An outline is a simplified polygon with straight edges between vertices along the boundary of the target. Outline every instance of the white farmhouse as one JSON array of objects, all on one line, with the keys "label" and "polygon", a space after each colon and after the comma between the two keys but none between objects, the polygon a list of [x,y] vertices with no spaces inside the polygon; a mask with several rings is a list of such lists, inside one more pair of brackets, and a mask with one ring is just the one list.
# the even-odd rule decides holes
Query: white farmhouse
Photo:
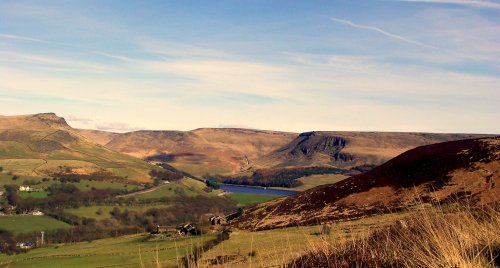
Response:
[{"label": "white farmhouse", "polygon": [[26,186],[22,185],[19,187],[19,191],[24,192],[29,192],[33,190],[30,186]]}]

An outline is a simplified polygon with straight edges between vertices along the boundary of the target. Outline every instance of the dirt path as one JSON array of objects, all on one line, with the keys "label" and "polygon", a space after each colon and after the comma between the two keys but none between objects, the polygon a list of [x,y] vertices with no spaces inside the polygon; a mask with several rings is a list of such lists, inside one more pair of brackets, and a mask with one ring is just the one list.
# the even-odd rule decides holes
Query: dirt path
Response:
[{"label": "dirt path", "polygon": [[120,198],[124,197],[128,197],[140,194],[148,193],[153,191],[162,186],[164,186],[165,185],[162,185],[158,186],[143,190],[135,192],[122,195],[117,195],[116,197]]}]

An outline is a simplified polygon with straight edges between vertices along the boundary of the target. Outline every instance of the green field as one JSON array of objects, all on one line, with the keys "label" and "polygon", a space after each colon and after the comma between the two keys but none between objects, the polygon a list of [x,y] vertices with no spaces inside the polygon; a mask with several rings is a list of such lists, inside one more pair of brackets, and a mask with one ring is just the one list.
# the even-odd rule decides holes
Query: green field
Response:
[{"label": "green field", "polygon": [[[100,189],[107,189],[107,188],[119,190],[126,189],[129,191],[135,191],[143,187],[136,184],[131,184],[122,182],[106,181],[93,181],[83,180],[79,182],[72,182],[72,184],[82,191],[88,191],[93,188]],[[51,179],[44,181],[42,177],[22,175],[19,175],[19,178],[15,180],[12,180],[13,175],[8,175],[5,173],[0,173],[0,188],[3,188],[4,185],[8,185],[12,184],[19,185],[23,185],[25,180],[35,181],[40,183],[33,186],[36,189],[42,189],[46,188],[52,184],[59,183],[61,181]]]},{"label": "green field", "polygon": [[18,215],[11,216],[0,216],[0,229],[6,231],[16,234],[23,233],[27,233],[35,231],[44,231],[62,228],[69,228],[70,225],[47,216]]},{"label": "green field", "polygon": [[123,183],[119,182],[107,181],[81,181],[76,183],[71,183],[74,185],[82,191],[87,191],[93,189],[91,188],[102,189],[107,189],[107,188],[119,190],[126,189],[130,191],[135,190],[133,191],[143,188],[137,185]]},{"label": "green field", "polygon": [[[79,217],[92,218],[99,220],[108,218],[111,216],[110,213],[116,206],[122,211],[127,210],[132,211],[143,212],[149,209],[154,208],[164,208],[169,207],[169,205],[163,204],[151,204],[149,205],[125,206],[104,205],[92,206],[87,207],[83,206],[75,209],[65,209],[64,212],[74,215]],[[100,210],[100,214],[97,213],[98,210]]]},{"label": "green field", "polygon": [[157,187],[140,192],[123,196],[124,197],[134,197],[139,200],[152,199],[158,199],[164,197],[187,196],[207,195],[214,196],[221,191],[213,191],[209,193],[205,192],[204,190],[206,187],[204,183],[200,181],[194,179],[188,178],[184,178],[184,179],[166,184],[161,185]]},{"label": "green field", "polygon": [[[15,180],[12,179],[13,175],[9,175],[4,172],[0,174],[0,187],[4,188],[2,187],[5,185],[15,184],[18,185],[22,185],[24,181],[29,180],[39,181],[42,184],[38,184],[41,186],[46,186],[51,185],[47,182],[42,182],[42,178],[41,177],[22,175],[20,177]],[[38,185],[37,184],[35,187],[36,188],[40,187]]]},{"label": "green field", "polygon": [[228,195],[230,199],[235,201],[236,203],[237,201],[238,206],[244,206],[265,202],[276,198],[279,196],[274,195],[270,195],[250,194],[235,193],[231,193]]},{"label": "green field", "polygon": [[48,196],[48,193],[45,191],[38,191],[36,192],[19,192],[19,196],[22,198],[30,198],[28,197],[35,198],[44,198]]},{"label": "green field", "polygon": [[22,267],[109,267],[176,267],[179,260],[194,247],[202,244],[215,238],[215,235],[208,235],[199,237],[185,238],[172,241],[146,242],[147,235],[131,235],[127,236],[97,240],[90,242],[85,242],[69,244],[51,245],[50,247],[34,249],[26,253],[11,256],[0,254],[0,267],[9,267],[13,268]]}]

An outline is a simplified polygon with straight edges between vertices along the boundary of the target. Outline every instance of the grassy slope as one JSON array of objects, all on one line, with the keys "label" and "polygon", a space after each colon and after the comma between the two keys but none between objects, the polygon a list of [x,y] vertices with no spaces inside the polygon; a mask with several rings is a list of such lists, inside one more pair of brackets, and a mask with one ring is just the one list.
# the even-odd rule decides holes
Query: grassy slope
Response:
[{"label": "grassy slope", "polygon": [[[110,213],[116,206],[122,211],[126,210],[133,211],[143,212],[151,208],[164,208],[170,206],[163,204],[150,204],[152,205],[134,206],[126,206],[104,205],[89,206],[87,207],[83,206],[75,209],[65,209],[64,212],[75,215],[80,217],[93,218],[99,220],[108,218],[111,216]],[[102,212],[99,216],[96,212],[100,209]]]},{"label": "grassy slope", "polygon": [[94,241],[70,244],[64,244],[43,248],[35,249],[24,254],[9,256],[0,254],[0,267],[3,264],[13,268],[20,267],[54,267],[55,264],[58,267],[105,267],[109,266],[124,267],[141,267],[141,263],[146,267],[155,267],[157,254],[161,265],[169,267],[176,266],[177,261],[177,257],[180,258],[193,247],[215,238],[213,235],[209,235],[201,237],[187,238],[174,241],[154,242],[144,242],[145,235],[131,235],[121,237],[104,239]]},{"label": "grassy slope", "polygon": [[157,168],[140,159],[124,154],[112,151],[80,135],[68,125],[63,119],[52,114],[39,114],[37,115],[15,116],[0,116],[0,166],[17,174],[37,176],[46,176],[61,166],[77,168],[80,173],[90,173],[104,169],[118,176],[125,177],[131,180],[145,182],[150,180],[148,173],[152,168]]},{"label": "grassy slope", "polygon": [[71,226],[65,223],[46,216],[17,215],[12,216],[0,216],[0,229],[8,231],[17,234],[22,232],[26,233],[36,231],[43,231],[62,228],[68,228]]},{"label": "grassy slope", "polygon": [[6,169],[12,171],[17,174],[41,176],[46,176],[49,171],[53,170],[59,166],[65,166],[77,168],[84,168],[89,171],[94,171],[100,168],[108,170],[118,176],[125,177],[139,181],[148,181],[148,172],[155,167],[139,159],[129,156],[111,151],[99,145],[89,144],[71,144],[67,146],[73,151],[69,152],[33,153],[26,155],[21,152],[27,148],[22,144],[11,145],[10,147],[16,147],[16,150],[12,151],[5,150],[5,142],[0,142],[0,165]]},{"label": "grassy slope", "polygon": [[[106,189],[108,188],[120,190],[121,189],[135,190],[141,187],[137,185],[118,182],[106,181],[91,181],[83,180],[79,182],[74,183],[70,183],[74,185],[82,191],[87,191],[92,189],[93,187],[97,189]],[[23,185],[23,182],[27,180],[32,180],[40,182],[39,184],[32,186],[36,189],[42,189],[47,187],[55,183],[59,183],[59,181],[51,179],[47,181],[43,181],[43,178],[34,176],[20,175],[17,180],[12,180],[12,176],[5,173],[0,173],[0,189],[5,185],[13,184],[18,185]]]},{"label": "grassy slope", "polygon": [[274,195],[270,195],[250,194],[232,193],[228,195],[230,199],[235,200],[233,201],[237,202],[238,206],[244,206],[265,202],[278,197]]},{"label": "grassy slope", "polygon": [[45,191],[39,191],[35,192],[20,192],[19,195],[22,198],[44,198],[48,196],[48,193]]},{"label": "grassy slope", "polygon": [[[326,240],[338,240],[367,235],[370,232],[393,223],[397,220],[410,214],[410,212],[404,213],[398,213],[381,215],[352,221],[340,222],[332,224],[332,231],[330,235],[322,236],[316,235],[320,230],[320,226],[308,226],[287,228],[255,232],[243,231],[236,231],[231,234],[230,239],[223,242],[207,252],[203,256],[204,260],[214,259],[216,256],[233,255],[237,256],[236,260],[225,265],[224,267],[250,267],[250,261],[254,267],[279,267],[314,246],[322,244]],[[248,254],[254,250],[255,256],[251,258]]]},{"label": "grassy slope", "polygon": [[206,186],[203,182],[194,179],[188,178],[181,179],[183,180],[161,185],[157,187],[145,191],[127,195],[124,197],[134,197],[140,200],[149,199],[156,199],[164,197],[172,197],[180,195],[190,196],[203,195],[208,195],[215,196],[220,191],[213,191],[208,193],[203,190]]}]

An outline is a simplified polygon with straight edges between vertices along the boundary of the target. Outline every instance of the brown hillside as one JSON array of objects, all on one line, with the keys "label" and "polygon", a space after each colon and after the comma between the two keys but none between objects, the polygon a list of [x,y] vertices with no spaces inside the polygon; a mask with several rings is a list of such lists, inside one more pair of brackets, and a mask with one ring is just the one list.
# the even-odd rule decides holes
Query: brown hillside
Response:
[{"label": "brown hillside", "polygon": [[369,172],[352,177],[334,184],[320,186],[293,196],[257,205],[246,211],[236,223],[239,227],[249,229],[266,229],[289,226],[315,224],[325,221],[355,218],[363,216],[376,212],[395,210],[418,202],[439,201],[444,202],[455,198],[466,197],[473,202],[481,203],[498,202],[500,197],[500,137],[493,138],[472,139],[448,142],[418,147],[402,154]]},{"label": "brown hillside", "polygon": [[250,167],[254,162],[265,154],[290,142],[297,135],[292,133],[243,129],[197,129],[190,131],[138,131],[120,134],[104,145],[110,149],[152,161],[166,162],[178,168],[199,176],[209,173],[217,174],[237,173]]},{"label": "brown hillside", "polygon": [[82,136],[86,137],[88,139],[93,142],[101,145],[105,145],[109,142],[121,134],[117,133],[110,132],[97,130],[85,129],[74,129],[74,131]]},{"label": "brown hillside", "polygon": [[308,132],[301,134],[288,144],[270,153],[257,162],[255,166],[268,167],[290,167],[320,165],[325,166],[331,166],[341,168],[350,168],[358,166],[369,165],[377,166],[406,151],[419,146],[449,141],[481,137],[480,135],[466,134],[411,133],[385,132]]},{"label": "brown hillside", "polygon": [[190,131],[138,131],[120,134],[100,131],[79,130],[80,134],[113,150],[151,161],[167,162],[178,168],[199,176],[206,174],[236,174],[243,171],[267,168],[277,168],[319,166],[328,166],[348,169],[359,166],[376,166],[407,150],[423,145],[447,141],[478,137],[478,135],[462,134],[402,133],[380,132],[309,132],[298,135],[294,133],[230,128],[219,129],[215,128],[203,128]]}]

